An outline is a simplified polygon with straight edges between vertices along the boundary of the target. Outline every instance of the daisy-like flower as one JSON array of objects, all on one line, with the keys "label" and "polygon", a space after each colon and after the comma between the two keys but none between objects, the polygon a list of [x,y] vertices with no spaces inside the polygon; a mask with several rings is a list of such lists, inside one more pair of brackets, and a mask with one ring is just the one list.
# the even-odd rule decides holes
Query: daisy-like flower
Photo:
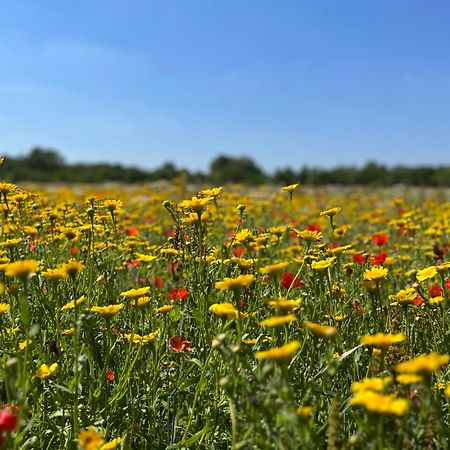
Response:
[{"label": "daisy-like flower", "polygon": [[365,378],[360,381],[356,381],[352,383],[351,388],[352,392],[357,393],[355,392],[367,391],[369,390],[379,392],[383,390],[386,386],[392,382],[390,377],[377,377],[373,378]]},{"label": "daisy-like flower", "polygon": [[111,317],[115,315],[124,307],[124,303],[119,303],[121,304],[116,304],[105,306],[95,306],[89,309],[93,312],[97,313],[104,317]]},{"label": "daisy-like flower", "polygon": [[236,278],[230,278],[226,277],[221,281],[215,283],[215,288],[222,290],[236,290],[249,285],[254,282],[255,276],[251,274],[245,275],[240,275]]},{"label": "daisy-like flower", "polygon": [[422,282],[428,279],[430,279],[434,277],[437,273],[437,271],[436,266],[429,266],[417,272],[416,277],[419,282]]},{"label": "daisy-like flower", "polygon": [[264,320],[259,323],[260,326],[269,327],[274,327],[281,326],[287,324],[288,324],[297,320],[296,316],[292,314],[287,314],[289,315],[279,316],[273,316]]},{"label": "daisy-like flower", "polygon": [[22,260],[6,264],[5,269],[5,275],[8,277],[15,277],[23,279],[27,278],[36,273],[38,264],[37,260]]},{"label": "daisy-like flower", "polygon": [[358,405],[363,407],[370,412],[384,415],[387,414],[399,416],[403,416],[408,409],[409,405],[407,399],[398,398],[393,395],[385,395],[369,390],[365,390],[356,393],[350,401],[350,405],[354,406]]},{"label": "daisy-like flower", "polygon": [[264,360],[265,359],[279,361],[277,360],[282,360],[290,358],[300,347],[300,341],[295,340],[287,343],[280,347],[275,347],[264,351],[260,351],[255,353],[256,358]]},{"label": "daisy-like flower", "polygon": [[447,364],[450,360],[450,356],[446,354],[440,354],[435,352],[431,352],[433,353],[420,355],[414,359],[400,363],[395,366],[395,371],[399,373],[414,374],[427,373],[431,373],[436,371],[443,365]]},{"label": "daisy-like flower", "polygon": [[226,303],[218,303],[214,304],[209,307],[209,311],[219,316],[225,316],[229,319],[242,317],[242,313],[241,315],[237,309],[236,309],[234,305],[228,302],[224,302]]},{"label": "daisy-like flower", "polygon": [[292,193],[299,185],[297,182],[296,184],[292,184],[287,186],[282,187],[281,190],[285,192]]},{"label": "daisy-like flower", "polygon": [[259,268],[259,272],[264,275],[267,274],[275,274],[279,272],[289,265],[289,263],[287,262],[280,262],[280,263],[269,265]]},{"label": "daisy-like flower", "polygon": [[132,289],[120,293],[121,296],[124,296],[130,299],[135,299],[143,296],[150,291],[150,287],[141,287],[143,288]]},{"label": "daisy-like flower", "polygon": [[6,303],[0,303],[0,315],[5,313],[6,312],[10,310],[10,305]]},{"label": "daisy-like flower", "polygon": [[333,263],[336,258],[337,257],[331,257],[324,260],[316,261],[312,261],[311,266],[312,269],[320,272],[325,270],[329,268]]},{"label": "daisy-like flower", "polygon": [[72,309],[73,309],[80,304],[85,301],[85,296],[83,295],[78,299],[70,301],[64,305],[63,305],[61,309],[62,311],[66,311]]},{"label": "daisy-like flower", "polygon": [[341,209],[341,207],[335,207],[328,209],[321,212],[320,211],[320,216],[327,216],[331,217],[338,213]]},{"label": "daisy-like flower", "polygon": [[373,268],[367,269],[366,269],[363,275],[363,280],[365,281],[369,281],[378,282],[386,278],[388,274],[388,269],[384,267],[376,266],[371,267]]},{"label": "daisy-like flower", "polygon": [[330,326],[325,326],[321,325],[308,321],[304,321],[303,323],[308,329],[310,331],[315,335],[325,340],[327,340],[335,337],[338,333],[338,331],[336,327]]},{"label": "daisy-like flower", "polygon": [[383,349],[387,348],[394,344],[400,343],[406,340],[406,336],[402,333],[393,334],[385,333],[378,333],[365,335],[361,338],[361,344],[366,345],[370,345],[376,348]]}]

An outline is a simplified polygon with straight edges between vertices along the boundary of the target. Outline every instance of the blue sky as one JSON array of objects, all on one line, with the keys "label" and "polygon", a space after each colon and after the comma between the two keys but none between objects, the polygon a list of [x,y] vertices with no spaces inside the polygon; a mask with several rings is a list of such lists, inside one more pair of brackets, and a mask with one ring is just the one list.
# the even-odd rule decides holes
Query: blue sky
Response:
[{"label": "blue sky", "polygon": [[73,2],[50,0],[0,2],[0,154],[21,155],[37,144],[59,149],[68,161],[109,161],[152,168],[170,160],[189,169],[205,169],[217,154],[252,156],[265,170],[289,166],[298,168],[305,164],[328,167],[343,163],[360,165],[371,159],[390,164],[450,164],[450,2],[446,0],[290,0],[198,0],[122,1],[78,0]]}]

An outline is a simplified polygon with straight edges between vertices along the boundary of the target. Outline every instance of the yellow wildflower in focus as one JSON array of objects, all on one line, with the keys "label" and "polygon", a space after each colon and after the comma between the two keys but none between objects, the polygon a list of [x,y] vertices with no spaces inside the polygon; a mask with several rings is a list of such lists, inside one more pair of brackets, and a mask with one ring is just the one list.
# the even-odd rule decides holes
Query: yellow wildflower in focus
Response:
[{"label": "yellow wildflower in focus", "polygon": [[66,311],[72,309],[73,309],[80,304],[85,300],[85,296],[83,294],[79,299],[75,300],[73,300],[65,304],[61,309],[62,311]]},{"label": "yellow wildflower in focus", "polygon": [[406,399],[398,398],[393,395],[385,395],[369,390],[365,390],[356,393],[350,401],[350,405],[354,406],[356,405],[364,407],[368,411],[379,414],[390,414],[398,416],[404,415],[408,409],[408,402]]},{"label": "yellow wildflower in focus", "polygon": [[331,217],[333,216],[341,210],[341,207],[335,207],[328,209],[321,212],[320,211],[320,216],[327,216]]},{"label": "yellow wildflower in focus", "polygon": [[373,267],[365,270],[363,276],[363,280],[365,281],[369,281],[378,282],[386,278],[388,274],[388,269],[380,266],[375,266]]},{"label": "yellow wildflower in focus", "polygon": [[258,339],[254,339],[248,338],[249,339],[245,339],[241,342],[244,344],[248,346],[252,346],[256,344],[257,340]]},{"label": "yellow wildflower in focus", "polygon": [[397,294],[389,296],[390,300],[394,300],[401,304],[409,304],[413,302],[416,297],[417,297],[418,293],[415,288],[409,288],[407,289],[399,290]]},{"label": "yellow wildflower in focus", "polygon": [[430,266],[428,267],[423,269],[417,272],[416,277],[416,279],[420,282],[433,278],[437,273],[437,270],[435,266]]},{"label": "yellow wildflower in focus", "polygon": [[105,306],[95,306],[89,309],[93,312],[97,313],[104,317],[111,317],[115,315],[124,307],[124,303],[119,303],[121,304],[116,304]]},{"label": "yellow wildflower in focus", "polygon": [[292,193],[299,185],[297,182],[296,184],[292,184],[287,186],[282,187],[281,190],[285,192]]},{"label": "yellow wildflower in focus", "polygon": [[178,206],[182,208],[186,208],[191,210],[197,213],[200,213],[212,200],[212,198],[210,197],[199,198],[194,196],[189,200],[184,200],[179,203]]},{"label": "yellow wildflower in focus", "polygon": [[5,275],[9,277],[15,277],[24,279],[36,273],[38,264],[37,260],[22,260],[6,264],[5,271]]},{"label": "yellow wildflower in focus", "polygon": [[395,371],[399,373],[413,374],[420,373],[431,373],[438,370],[441,366],[447,364],[450,358],[450,356],[446,354],[441,355],[441,354],[435,352],[431,352],[433,353],[421,355],[411,360],[400,363],[395,366]]},{"label": "yellow wildflower in focus", "polygon": [[123,206],[123,202],[121,200],[111,199],[107,199],[102,202],[102,207],[106,209],[111,213],[112,213],[117,210]]},{"label": "yellow wildflower in focus", "polygon": [[210,197],[215,199],[216,198],[220,195],[223,189],[223,187],[217,187],[209,189],[204,189],[198,193],[198,196],[201,197]]},{"label": "yellow wildflower in focus", "polygon": [[364,345],[370,345],[376,348],[383,349],[395,344],[402,342],[406,340],[406,336],[402,333],[393,334],[385,333],[378,333],[372,334],[365,335],[361,338],[360,343]]},{"label": "yellow wildflower in focus", "polygon": [[233,318],[237,318],[240,316],[238,311],[233,304],[229,303],[230,302],[226,302],[224,303],[218,303],[214,304],[209,307],[209,311],[219,316],[225,316],[229,319]]},{"label": "yellow wildflower in focus", "polygon": [[248,259],[240,258],[233,256],[232,255],[231,260],[232,262],[236,264],[242,269],[246,269],[250,268],[255,264],[257,260],[255,259]]},{"label": "yellow wildflower in focus", "polygon": [[22,342],[20,342],[18,346],[21,351],[25,349],[25,348],[29,346],[28,345],[32,343],[32,341],[33,340],[30,339],[26,340]]},{"label": "yellow wildflower in focus", "polygon": [[38,368],[36,372],[36,376],[42,380],[44,380],[48,378],[56,371],[58,367],[58,363],[54,363],[49,366],[47,364],[43,364]]},{"label": "yellow wildflower in focus", "polygon": [[445,300],[443,296],[438,296],[430,298],[429,303],[431,305],[437,305],[444,302],[444,300]]},{"label": "yellow wildflower in focus", "polygon": [[248,285],[254,282],[255,276],[251,274],[245,275],[240,275],[236,278],[230,278],[226,277],[221,281],[215,283],[215,288],[222,290],[236,290]]},{"label": "yellow wildflower in focus", "polygon": [[155,307],[155,312],[160,313],[166,313],[171,311],[174,307],[173,305],[163,305],[163,306],[156,308]]},{"label": "yellow wildflower in focus", "polygon": [[121,296],[124,296],[131,299],[135,299],[143,296],[150,291],[150,287],[143,287],[141,288],[133,289],[126,291],[120,293]]},{"label": "yellow wildflower in focus", "polygon": [[331,257],[324,260],[317,261],[313,261],[311,264],[311,268],[314,270],[319,271],[323,271],[330,267],[336,258],[337,257]]},{"label": "yellow wildflower in focus", "polygon": [[159,332],[159,330],[155,331],[146,335],[141,335],[134,333],[128,334],[124,334],[123,337],[133,343],[142,345],[150,343],[154,341]]},{"label": "yellow wildflower in focus", "polygon": [[78,436],[79,444],[82,450],[99,450],[104,443],[105,442],[102,436],[102,434],[96,431],[94,427],[90,427],[80,432]]},{"label": "yellow wildflower in focus", "polygon": [[313,412],[313,407],[311,406],[301,406],[296,409],[296,414],[297,416],[302,418],[305,419],[311,416]]},{"label": "yellow wildflower in focus", "polygon": [[260,326],[273,327],[281,326],[292,322],[297,320],[297,318],[292,314],[288,314],[290,315],[278,316],[273,316],[264,320],[259,323]]},{"label": "yellow wildflower in focus", "polygon": [[310,331],[316,336],[326,340],[330,339],[334,337],[338,334],[338,331],[336,327],[330,326],[325,326],[321,325],[308,321],[303,321],[304,324],[308,329]]},{"label": "yellow wildflower in focus", "polygon": [[280,263],[269,265],[259,268],[259,272],[264,275],[265,274],[275,274],[282,270],[290,264],[287,262],[280,262]]},{"label": "yellow wildflower in focus", "polygon": [[299,341],[295,340],[284,345],[280,347],[275,347],[264,351],[260,351],[255,353],[256,358],[261,359],[276,360],[281,360],[289,358],[295,352],[299,349],[300,345]]},{"label": "yellow wildflower in focus", "polygon": [[360,381],[356,381],[352,383],[351,388],[352,392],[355,393],[363,391],[369,391],[367,390],[379,392],[383,390],[391,381],[391,377],[383,377],[381,378],[365,378]]},{"label": "yellow wildflower in focus", "polygon": [[142,296],[144,297],[140,297],[134,300],[133,300],[132,304],[137,307],[139,308],[143,308],[148,305],[151,300],[151,298],[147,296]]},{"label": "yellow wildflower in focus", "polygon": [[6,303],[0,303],[0,314],[4,314],[6,312],[10,310],[10,305]]},{"label": "yellow wildflower in focus", "polygon": [[395,378],[398,383],[406,385],[420,383],[423,379],[423,377],[419,375],[415,374],[400,374]]},{"label": "yellow wildflower in focus", "polygon": [[300,305],[302,301],[301,299],[293,300],[289,300],[280,297],[280,298],[275,299],[268,302],[269,306],[285,311],[290,311],[296,308]]}]

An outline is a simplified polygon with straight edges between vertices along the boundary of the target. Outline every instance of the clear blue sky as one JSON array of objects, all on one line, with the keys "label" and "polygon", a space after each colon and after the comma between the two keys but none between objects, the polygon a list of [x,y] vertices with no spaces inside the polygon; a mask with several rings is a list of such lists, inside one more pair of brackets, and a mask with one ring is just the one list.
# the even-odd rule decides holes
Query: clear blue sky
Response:
[{"label": "clear blue sky", "polygon": [[339,163],[360,164],[373,159],[390,164],[450,164],[450,2],[446,0],[158,0],[99,1],[13,0],[0,2],[0,153],[23,154],[35,144],[59,149],[68,161],[111,161],[151,168],[170,160],[182,167],[205,169],[217,154],[252,156],[266,170],[291,165],[294,169],[306,164],[330,167]]}]

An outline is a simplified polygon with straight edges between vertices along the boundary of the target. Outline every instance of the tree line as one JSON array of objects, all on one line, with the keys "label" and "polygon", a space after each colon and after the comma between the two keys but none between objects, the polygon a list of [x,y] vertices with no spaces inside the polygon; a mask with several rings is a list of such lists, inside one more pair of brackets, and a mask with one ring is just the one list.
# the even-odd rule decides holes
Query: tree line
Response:
[{"label": "tree line", "polygon": [[250,157],[235,157],[220,155],[211,162],[208,173],[190,171],[176,167],[173,163],[168,162],[153,170],[146,170],[134,167],[125,167],[119,164],[99,163],[68,164],[57,150],[35,147],[27,155],[18,157],[7,157],[1,171],[1,178],[11,182],[31,181],[38,182],[63,182],[96,183],[111,181],[128,183],[147,182],[162,180],[172,180],[177,177],[182,177],[191,182],[222,184],[230,182],[256,185],[267,183],[274,183],[286,185],[298,182],[308,185],[362,185],[389,186],[399,184],[406,185],[444,187],[450,187],[450,166],[421,166],[411,167],[402,165],[391,167],[375,162],[369,162],[361,167],[349,165],[338,166],[330,169],[304,166],[298,169],[290,167],[278,169],[272,174],[265,173]]}]

